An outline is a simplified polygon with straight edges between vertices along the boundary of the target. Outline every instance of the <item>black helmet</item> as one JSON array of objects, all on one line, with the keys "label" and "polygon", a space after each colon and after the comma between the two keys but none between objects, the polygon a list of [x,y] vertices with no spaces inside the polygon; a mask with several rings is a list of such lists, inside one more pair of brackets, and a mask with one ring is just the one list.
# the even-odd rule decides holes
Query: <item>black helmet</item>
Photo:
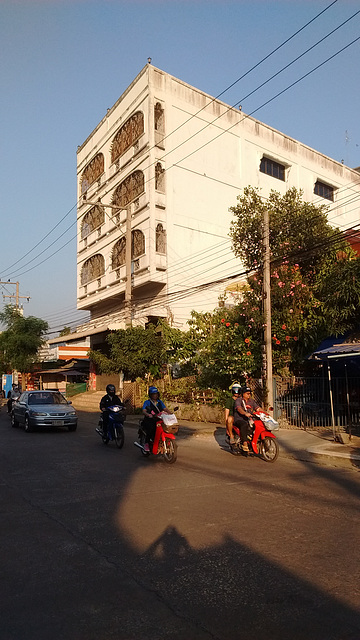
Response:
[{"label": "black helmet", "polygon": [[113,396],[111,395],[115,395],[116,391],[116,389],[114,385],[112,384],[108,384],[106,387],[106,391],[108,395]]},{"label": "black helmet", "polygon": [[234,383],[231,388],[231,393],[234,394],[240,394],[242,392],[241,385],[238,383]]},{"label": "black helmet", "polygon": [[252,393],[251,388],[248,386],[244,386],[241,390],[241,394],[248,392]]}]

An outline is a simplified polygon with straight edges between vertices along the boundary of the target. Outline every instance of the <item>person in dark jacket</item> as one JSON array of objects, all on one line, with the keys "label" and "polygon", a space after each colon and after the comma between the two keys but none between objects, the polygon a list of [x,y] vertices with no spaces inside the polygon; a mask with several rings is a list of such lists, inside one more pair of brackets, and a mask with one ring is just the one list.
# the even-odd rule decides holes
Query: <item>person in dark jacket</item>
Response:
[{"label": "person in dark jacket", "polygon": [[118,396],[116,394],[116,389],[113,384],[109,384],[106,388],[106,395],[103,396],[100,402],[100,409],[102,413],[103,426],[102,429],[103,435],[107,435],[108,418],[109,416],[108,409],[110,406],[117,405],[123,407],[125,410],[125,406]]}]

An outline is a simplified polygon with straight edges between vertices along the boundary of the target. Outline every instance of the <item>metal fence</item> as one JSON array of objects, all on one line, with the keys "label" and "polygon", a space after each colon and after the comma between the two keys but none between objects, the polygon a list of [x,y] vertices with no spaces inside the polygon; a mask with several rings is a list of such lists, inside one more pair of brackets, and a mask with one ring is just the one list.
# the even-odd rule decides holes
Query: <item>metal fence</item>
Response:
[{"label": "metal fence", "polygon": [[331,379],[331,394],[329,381],[325,376],[314,378],[295,378],[290,381],[285,381],[281,379],[276,380],[276,390],[274,404],[275,415],[286,419],[289,423],[301,428],[320,427],[333,427],[332,420],[331,395],[332,395],[334,422],[335,426],[345,428],[351,426],[360,426],[360,378],[350,377],[336,377]]}]

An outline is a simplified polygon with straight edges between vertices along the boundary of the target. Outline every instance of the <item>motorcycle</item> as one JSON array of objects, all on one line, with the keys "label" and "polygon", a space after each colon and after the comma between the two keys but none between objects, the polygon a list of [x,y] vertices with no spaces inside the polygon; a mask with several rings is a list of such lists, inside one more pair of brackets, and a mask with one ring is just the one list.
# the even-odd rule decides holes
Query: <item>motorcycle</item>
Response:
[{"label": "motorcycle", "polygon": [[277,459],[279,452],[279,447],[275,436],[272,432],[279,428],[278,422],[268,414],[261,410],[255,412],[249,420],[250,429],[247,438],[249,452],[243,450],[241,444],[239,427],[233,424],[233,430],[235,438],[235,443],[231,444],[227,435],[227,441],[231,451],[235,455],[245,455],[243,456],[255,455],[267,462],[273,462]]},{"label": "motorcycle", "polygon": [[[161,412],[156,415],[156,428],[154,440],[150,442],[150,451],[145,451],[146,433],[143,426],[143,421],[141,420],[139,424],[138,435],[138,442],[134,441],[134,445],[140,448],[143,456],[148,457],[151,455],[162,455],[165,461],[170,464],[174,463],[177,458],[177,445],[175,441],[175,435],[178,430],[178,422],[175,414],[169,414]],[[178,407],[173,410],[176,411]]]},{"label": "motorcycle", "polygon": [[98,427],[95,429],[102,439],[103,443],[106,445],[111,441],[115,441],[116,446],[120,449],[123,447],[125,438],[123,424],[125,420],[126,413],[124,407],[119,405],[112,405],[107,408],[108,416],[107,431],[104,432],[103,416],[101,415],[99,420]]},{"label": "motorcycle", "polygon": [[8,398],[7,403],[7,410],[10,417],[11,419],[13,404],[19,400],[21,393],[20,391],[17,391],[13,396]]}]

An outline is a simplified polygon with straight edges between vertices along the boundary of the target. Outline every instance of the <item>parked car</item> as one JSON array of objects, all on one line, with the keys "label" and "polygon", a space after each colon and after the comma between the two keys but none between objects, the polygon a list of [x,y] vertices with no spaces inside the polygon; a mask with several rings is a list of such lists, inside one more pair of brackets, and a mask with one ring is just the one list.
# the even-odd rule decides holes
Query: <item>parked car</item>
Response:
[{"label": "parked car", "polygon": [[75,411],[71,404],[60,392],[51,390],[39,390],[37,391],[26,391],[22,393],[18,401],[14,402],[11,414],[11,423],[13,427],[22,426],[27,433],[37,427],[67,427],[69,431],[75,431],[77,427],[77,416]]}]

